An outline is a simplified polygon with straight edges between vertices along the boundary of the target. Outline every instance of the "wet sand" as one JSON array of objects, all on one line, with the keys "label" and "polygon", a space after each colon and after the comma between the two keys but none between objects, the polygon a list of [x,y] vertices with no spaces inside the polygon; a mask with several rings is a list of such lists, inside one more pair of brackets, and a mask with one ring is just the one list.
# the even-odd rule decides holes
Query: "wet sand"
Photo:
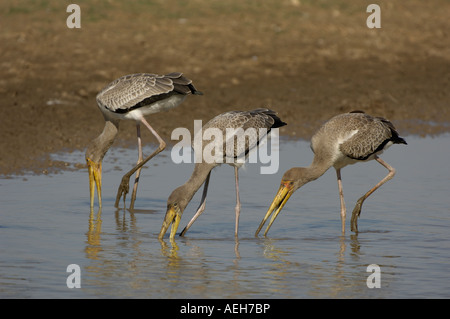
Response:
[{"label": "wet sand", "polygon": [[[267,107],[274,109],[288,125],[279,130],[282,135],[308,139],[323,121],[339,113],[357,109],[390,119],[403,136],[410,134],[427,135],[450,131],[450,52],[448,12],[450,7],[449,1],[437,0],[432,7],[420,1],[377,1],[381,8],[382,29],[369,29],[366,25],[366,1],[285,1],[271,0],[260,2],[232,0],[225,2],[200,0],[187,2],[177,1],[81,3],[81,29],[69,29],[66,25],[66,4],[58,1],[28,3],[24,1],[5,0],[0,5],[0,39],[2,46],[0,53],[0,135],[0,175],[4,177],[29,171],[45,173],[55,169],[77,169],[85,165],[82,157],[78,163],[51,161],[50,153],[82,149],[101,132],[104,122],[95,100],[96,93],[114,79],[126,74],[145,72],[162,74],[177,71],[185,73],[205,95],[190,97],[177,109],[149,117],[149,121],[165,140],[170,143],[170,134],[176,126],[192,129],[195,118],[206,121],[222,112]],[[136,147],[135,124],[123,122],[115,145]],[[143,132],[144,143],[156,141],[148,132]]]}]

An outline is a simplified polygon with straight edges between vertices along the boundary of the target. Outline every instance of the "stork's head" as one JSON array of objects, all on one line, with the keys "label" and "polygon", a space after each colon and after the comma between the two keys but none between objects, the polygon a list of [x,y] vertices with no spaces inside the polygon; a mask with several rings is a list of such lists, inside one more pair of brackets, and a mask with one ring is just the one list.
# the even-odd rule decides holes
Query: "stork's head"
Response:
[{"label": "stork's head", "polygon": [[280,185],[279,189],[268,210],[260,225],[255,234],[257,236],[262,227],[268,218],[273,212],[273,215],[265,232],[264,235],[266,235],[272,224],[288,200],[295,191],[307,183],[317,178],[317,177],[309,168],[299,167],[295,167],[286,171],[283,176]]},{"label": "stork's head", "polygon": [[90,191],[90,206],[93,207],[94,205],[94,201],[95,185],[97,189],[97,194],[100,208],[102,206],[101,197],[102,164],[103,159],[106,153],[113,143],[118,133],[119,124],[118,121],[114,121],[106,120],[104,128],[101,134],[91,142],[87,148],[85,156],[88,168],[89,173]]},{"label": "stork's head", "polygon": [[159,239],[162,239],[171,224],[172,226],[170,236],[171,241],[174,237],[178,228],[181,217],[185,209],[189,202],[189,199],[187,198],[185,190],[186,186],[184,185],[174,190],[169,197],[167,203],[167,209],[164,221],[159,235]]}]

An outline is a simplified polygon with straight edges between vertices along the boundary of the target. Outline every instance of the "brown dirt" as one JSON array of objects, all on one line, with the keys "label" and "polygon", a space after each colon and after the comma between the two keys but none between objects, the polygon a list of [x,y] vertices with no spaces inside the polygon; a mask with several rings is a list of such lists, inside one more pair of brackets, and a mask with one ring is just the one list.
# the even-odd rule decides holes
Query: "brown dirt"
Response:
[{"label": "brown dirt", "polygon": [[[450,58],[449,23],[450,1],[435,0],[432,5],[420,0],[374,0],[381,8],[382,29],[369,29],[366,25],[368,1],[282,0],[247,1],[231,0],[77,1],[81,8],[81,29],[69,29],[66,25],[68,1],[31,1],[3,0],[0,5],[0,112],[0,175],[7,176],[29,170],[45,172],[51,167],[63,168],[84,166],[84,158],[75,164],[50,161],[49,154],[59,151],[82,149],[103,129],[103,118],[96,106],[95,95],[106,84],[124,74],[146,72],[162,74],[177,71],[185,73],[205,95],[188,98],[179,108],[152,116],[149,120],[166,141],[170,141],[170,132],[177,127],[192,128],[194,119],[207,120],[227,110],[272,107],[288,125],[280,130],[281,134],[308,139],[322,121],[338,113],[357,109],[392,120],[402,135],[413,134],[425,135],[446,132],[450,129]],[[133,123],[123,123],[117,144],[135,146],[135,128]],[[144,141],[155,141],[145,132]]]}]

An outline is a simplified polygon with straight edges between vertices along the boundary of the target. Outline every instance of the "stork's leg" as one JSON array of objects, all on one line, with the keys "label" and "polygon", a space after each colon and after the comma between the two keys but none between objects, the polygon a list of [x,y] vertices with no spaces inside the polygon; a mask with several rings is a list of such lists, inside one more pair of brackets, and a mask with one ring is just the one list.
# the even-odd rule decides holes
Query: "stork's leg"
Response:
[{"label": "stork's leg", "polygon": [[342,183],[341,176],[341,169],[336,169],[337,178],[339,191],[340,200],[341,210],[340,214],[341,216],[341,225],[342,233],[345,233],[345,229],[346,211],[345,201],[344,199]]},{"label": "stork's leg", "polygon": [[240,201],[239,190],[238,168],[238,167],[235,166],[235,177],[236,195],[236,203],[235,212],[236,216],[235,227],[235,237],[238,237],[238,233],[239,221],[241,205]]},{"label": "stork's leg", "polygon": [[184,229],[182,231],[179,236],[183,236],[195,221],[203,212],[205,208],[206,204],[206,199],[209,183],[211,172],[209,172],[207,176],[204,185],[204,187],[201,202],[195,214]]},{"label": "stork's leg", "polygon": [[[119,201],[123,193],[124,199],[124,205],[125,203],[125,197],[129,190],[129,180],[131,176],[151,159],[166,148],[166,143],[162,139],[157,133],[143,117],[141,121],[151,132],[157,139],[159,143],[159,147],[150,155],[143,160],[123,176],[120,186],[119,185],[117,196],[116,195],[115,207],[118,207]],[[130,207],[134,207],[134,200],[132,200]]]},{"label": "stork's leg", "polygon": [[[134,208],[134,204],[136,197],[138,185],[140,174],[142,167],[140,167],[136,172],[134,185],[131,200],[130,208],[131,210]],[[140,125],[141,124],[137,123],[137,128],[138,148],[138,157],[137,166],[143,159],[142,144],[141,140],[140,129]],[[124,198],[125,200],[125,195]]]},{"label": "stork's leg", "polygon": [[360,215],[361,211],[362,205],[366,198],[370,196],[371,194],[385,183],[394,177],[395,173],[396,173],[395,169],[385,162],[380,158],[376,155],[375,160],[385,167],[389,171],[388,175],[384,178],[377,184],[365,194],[360,198],[358,200],[352,213],[351,222],[351,229],[354,233],[358,231],[357,224],[357,220]]}]

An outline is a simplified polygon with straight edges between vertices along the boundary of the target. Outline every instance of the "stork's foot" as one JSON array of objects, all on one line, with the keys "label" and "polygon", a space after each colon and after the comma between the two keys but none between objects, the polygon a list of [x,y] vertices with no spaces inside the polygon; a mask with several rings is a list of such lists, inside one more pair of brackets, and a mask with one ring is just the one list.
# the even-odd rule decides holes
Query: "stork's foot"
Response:
[{"label": "stork's foot", "polygon": [[125,208],[125,203],[126,195],[128,194],[129,190],[129,183],[130,177],[126,175],[122,178],[122,180],[120,186],[119,186],[116,198],[115,205],[116,208],[119,207],[119,203],[120,199],[122,196],[123,195],[124,206]]},{"label": "stork's foot", "polygon": [[357,220],[359,217],[361,212],[362,206],[364,199],[362,198],[360,198],[357,202],[354,209],[353,210],[351,220],[351,231],[356,232],[358,232]]}]

